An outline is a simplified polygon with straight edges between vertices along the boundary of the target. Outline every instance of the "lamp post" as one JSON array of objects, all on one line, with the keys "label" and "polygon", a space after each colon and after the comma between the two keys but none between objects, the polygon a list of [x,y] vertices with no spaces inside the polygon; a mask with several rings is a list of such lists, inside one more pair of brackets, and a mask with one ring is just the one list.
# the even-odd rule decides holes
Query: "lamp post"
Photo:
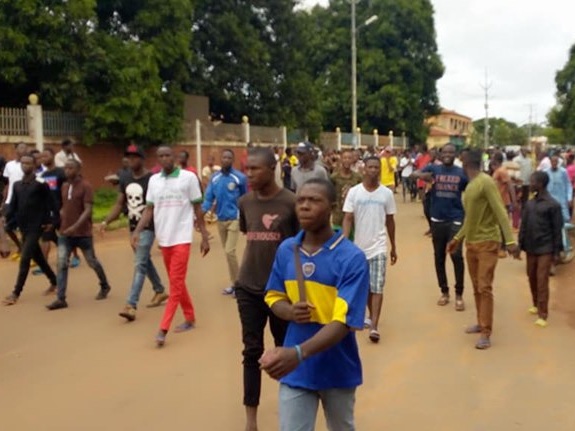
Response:
[{"label": "lamp post", "polygon": [[[356,26],[356,5],[361,0],[349,0],[351,4],[351,74],[352,110],[352,121],[351,130],[353,134],[357,129],[357,46],[356,42],[358,31],[361,28],[370,25],[378,19],[378,15],[374,15],[369,18],[360,26]],[[354,136],[354,144],[356,144],[356,139]]]}]

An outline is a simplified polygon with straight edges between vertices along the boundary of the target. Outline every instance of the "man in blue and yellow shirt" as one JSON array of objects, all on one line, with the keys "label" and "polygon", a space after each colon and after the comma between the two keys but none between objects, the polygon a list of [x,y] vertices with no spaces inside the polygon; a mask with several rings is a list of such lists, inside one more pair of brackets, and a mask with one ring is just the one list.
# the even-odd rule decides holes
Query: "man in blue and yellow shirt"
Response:
[{"label": "man in blue and yellow shirt", "polygon": [[[266,289],[266,301],[275,315],[290,322],[283,346],[265,353],[260,360],[261,367],[273,378],[280,380],[280,430],[314,430],[318,404],[321,398],[329,430],[354,430],[354,404],[356,388],[362,383],[362,369],[354,330],[362,330],[369,285],[369,270],[364,253],[340,233],[332,230],[330,223],[331,212],[336,201],[335,189],[329,180],[311,179],[298,190],[296,212],[303,231],[282,243],[277,252],[273,268]],[[298,287],[296,261],[303,277],[303,291]]]}]

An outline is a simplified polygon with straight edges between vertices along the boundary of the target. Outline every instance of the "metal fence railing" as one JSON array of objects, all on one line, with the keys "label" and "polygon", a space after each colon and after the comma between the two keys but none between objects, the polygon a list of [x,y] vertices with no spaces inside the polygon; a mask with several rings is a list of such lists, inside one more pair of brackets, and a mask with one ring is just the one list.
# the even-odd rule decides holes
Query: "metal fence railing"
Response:
[{"label": "metal fence railing", "polygon": [[250,141],[257,143],[266,143],[275,144],[279,145],[283,143],[283,135],[282,128],[276,127],[252,126],[250,124]]},{"label": "metal fence railing", "polygon": [[0,135],[15,136],[26,136],[29,134],[27,113],[26,109],[16,108],[0,108]]},{"label": "metal fence railing", "polygon": [[68,136],[73,136],[78,137],[83,135],[84,127],[84,116],[79,114],[55,111],[43,111],[43,127],[45,136],[55,136],[59,137]]}]

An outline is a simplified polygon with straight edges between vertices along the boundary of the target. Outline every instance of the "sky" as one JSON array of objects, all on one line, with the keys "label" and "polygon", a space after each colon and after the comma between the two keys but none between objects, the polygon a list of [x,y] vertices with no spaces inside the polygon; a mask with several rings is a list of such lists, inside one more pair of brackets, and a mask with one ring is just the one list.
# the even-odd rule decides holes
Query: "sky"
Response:
[{"label": "sky", "polygon": [[[439,51],[446,69],[443,77],[438,83],[440,102],[444,108],[451,109],[475,119],[484,118],[485,76],[487,70],[489,89],[489,117],[500,117],[521,124],[529,122],[531,112],[532,123],[545,123],[547,113],[555,103],[555,75],[567,62],[569,49],[575,42],[575,0],[431,0],[435,10],[435,24]],[[329,0],[302,0],[304,6],[326,5]],[[367,7],[368,1],[359,2],[358,8]]]}]

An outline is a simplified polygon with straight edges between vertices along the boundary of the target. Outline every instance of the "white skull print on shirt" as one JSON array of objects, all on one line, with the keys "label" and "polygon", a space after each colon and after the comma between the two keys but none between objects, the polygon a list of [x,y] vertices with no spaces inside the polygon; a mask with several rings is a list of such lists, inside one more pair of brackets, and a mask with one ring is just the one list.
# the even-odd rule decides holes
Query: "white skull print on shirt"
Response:
[{"label": "white skull print on shirt", "polygon": [[[149,180],[152,174],[148,173],[141,178],[134,178],[132,175],[126,176],[120,184],[120,190],[125,196],[125,201],[128,214],[129,223],[131,232],[135,229],[146,207],[146,201],[145,201]],[[147,228],[149,229],[153,229],[153,223]]]}]

